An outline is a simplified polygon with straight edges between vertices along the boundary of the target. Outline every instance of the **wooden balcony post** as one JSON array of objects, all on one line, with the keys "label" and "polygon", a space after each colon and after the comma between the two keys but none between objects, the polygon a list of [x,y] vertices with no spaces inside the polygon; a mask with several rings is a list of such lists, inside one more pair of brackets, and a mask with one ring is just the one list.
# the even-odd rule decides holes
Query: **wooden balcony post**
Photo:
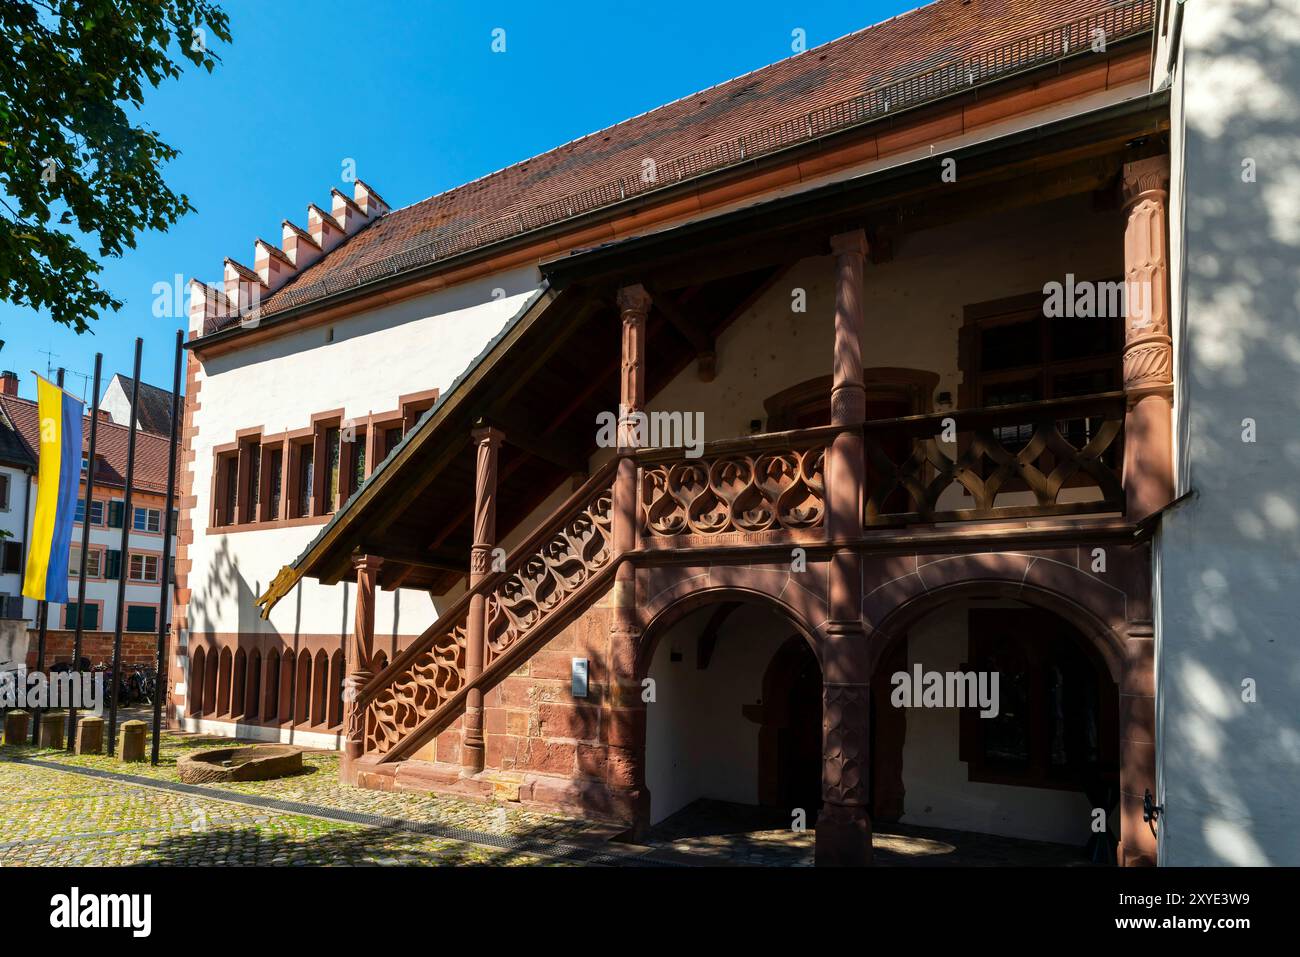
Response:
[{"label": "wooden balcony post", "polygon": [[[469,586],[473,588],[492,572],[492,554],[496,541],[496,508],[499,448],[504,435],[499,429],[483,426],[472,433],[476,446],[477,462]],[[467,693],[461,748],[462,774],[471,775],[484,770],[485,748],[483,732],[483,693],[475,688]],[[477,594],[471,598],[468,613],[465,679],[472,680],[482,673],[486,657],[486,624],[487,604],[485,595]]]},{"label": "wooden balcony post", "polygon": [[1126,164],[1123,169],[1123,186],[1126,215],[1124,241],[1126,310],[1123,373],[1128,402],[1124,433],[1123,480],[1129,519],[1137,522],[1168,504],[1174,496],[1171,405],[1172,397],[1172,341],[1170,337],[1167,214],[1169,171],[1167,154]]},{"label": "wooden balcony post", "polygon": [[[861,557],[852,546],[839,547],[831,557],[828,600],[828,620],[822,631],[823,703],[823,807],[816,830],[816,860],[819,865],[859,865],[871,863],[871,823],[867,810],[869,791],[869,689],[871,669],[868,645],[861,619]],[[863,230],[832,236],[831,247],[836,259],[835,335],[830,424],[841,427],[828,450],[826,467],[827,533],[829,542],[845,542],[861,537],[865,458],[862,425],[866,418],[865,391],[862,372],[863,280],[867,243]]]},{"label": "wooden balcony post", "polygon": [[[648,825],[648,794],[644,786],[644,708],[636,673],[637,655],[641,631],[638,619],[635,568],[627,561],[617,568],[612,594],[606,735],[607,757],[606,786],[626,817],[633,820],[635,831]],[[620,288],[617,299],[622,323],[622,351],[619,418],[619,452],[621,456],[612,491],[611,535],[614,557],[636,549],[638,516],[637,463],[629,454],[639,443],[631,416],[645,409],[645,323],[652,299],[640,284]]]},{"label": "wooden balcony post", "polygon": [[[375,623],[375,594],[379,573],[385,561],[380,555],[353,555],[353,562],[357,577],[357,591],[355,604],[354,632],[352,640],[346,644],[343,704],[344,708],[343,723],[346,735],[344,757],[348,765],[364,753],[364,721],[355,704],[358,693],[372,676],[371,666]],[[348,770],[345,766],[344,775],[347,780]]]}]

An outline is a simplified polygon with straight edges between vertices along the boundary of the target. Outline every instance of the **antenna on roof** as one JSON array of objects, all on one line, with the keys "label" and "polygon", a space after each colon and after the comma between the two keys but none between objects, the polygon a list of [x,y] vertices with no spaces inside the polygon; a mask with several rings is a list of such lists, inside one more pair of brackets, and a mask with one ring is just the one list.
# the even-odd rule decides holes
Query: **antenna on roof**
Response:
[{"label": "antenna on roof", "polygon": [[68,370],[68,374],[81,378],[82,380],[81,400],[84,406],[86,395],[86,388],[91,377],[91,375],[87,373],[83,373],[72,370]]},{"label": "antenna on roof", "polygon": [[39,354],[45,354],[47,357],[47,369],[45,377],[48,380],[52,379],[53,369],[54,368],[52,360],[61,356],[47,349],[48,350],[37,350]]}]

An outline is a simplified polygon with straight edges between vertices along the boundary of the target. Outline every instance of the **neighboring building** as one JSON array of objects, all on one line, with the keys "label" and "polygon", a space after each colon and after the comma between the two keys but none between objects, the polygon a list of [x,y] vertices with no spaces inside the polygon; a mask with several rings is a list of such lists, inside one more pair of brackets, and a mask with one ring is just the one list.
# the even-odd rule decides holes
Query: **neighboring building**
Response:
[{"label": "neighboring building", "polygon": [[[83,476],[69,564],[69,604],[50,603],[47,615],[46,664],[70,661],[78,608],[83,616],[83,655],[95,665],[111,661],[119,578],[126,575],[123,658],[127,664],[147,664],[156,660],[156,636],[161,603],[163,536],[169,437],[137,431],[131,516],[124,513],[129,429],[113,423],[102,409],[96,440],[94,495],[90,507],[90,532],[85,599],[81,601],[78,590],[83,521],[85,514],[85,456],[89,449],[90,421],[83,423]],[[11,441],[33,462],[28,480],[10,492],[21,512],[13,511],[4,518],[15,537],[6,541],[6,571],[10,568],[9,549],[25,557],[24,543],[34,515],[39,447],[39,423],[37,402],[17,396],[17,377],[9,372],[0,401],[0,423],[12,424]],[[37,625],[37,601],[21,598],[21,612],[15,604],[13,617],[23,617],[34,630]],[[129,523],[128,548],[123,552],[121,539],[123,523]],[[11,594],[20,597],[22,561]],[[34,665],[36,642],[29,644],[29,662]],[[0,449],[6,434],[0,427]]]},{"label": "neighboring building", "polygon": [[[164,436],[170,436],[172,395],[170,391],[142,382],[139,386],[138,414],[135,423],[140,430]],[[115,374],[111,379],[101,399],[100,406],[112,421],[120,425],[127,425],[131,418],[131,403],[132,381],[130,376]]]},{"label": "neighboring building", "polygon": [[[1279,535],[1273,580],[1254,576],[1250,549],[1292,514],[1252,452],[1197,446],[1196,391],[1221,430],[1254,411],[1261,423],[1285,404],[1295,350],[1284,337],[1268,354],[1271,380],[1238,368],[1227,392],[1188,381],[1181,264],[1169,255],[1168,209],[1184,210],[1192,187],[1169,173],[1172,148],[1210,149],[1173,103],[1207,89],[1162,85],[1168,19],[1153,0],[940,0],[395,212],[364,182],[255,248],[252,268],[226,259],[221,287],[192,284],[171,714],[186,728],[345,748],[344,779],[366,786],[467,794],[619,822],[638,834],[703,798],[815,817],[818,862],[866,862],[874,820],[1083,846],[1102,810],[1122,864],[1242,859],[1251,834],[1297,780],[1285,747],[1221,700],[1238,664],[1273,679],[1282,610],[1295,607],[1281,571],[1296,534]],[[916,673],[999,675],[1000,708],[896,707],[897,681]],[[1224,536],[1218,577],[1197,579],[1199,540],[1192,508],[1210,509]],[[1188,162],[1222,216],[1237,165]],[[1212,803],[1204,767],[1235,794],[1220,831],[1191,837]],[[1294,737],[1293,681],[1251,717]],[[1188,220],[1187,242],[1208,285],[1221,234]],[[656,430],[612,446],[608,415],[656,413]],[[1174,750],[1157,745],[1156,634],[1183,690],[1162,693],[1159,726]],[[1165,514],[1191,466],[1208,455],[1201,498]],[[1164,765],[1168,820],[1181,842],[1157,851],[1158,762]],[[1239,469],[1260,515],[1241,518],[1226,486]],[[1295,304],[1271,286],[1252,318],[1275,322]],[[1300,863],[1293,835],[1260,853],[1274,863]],[[1195,582],[1213,593],[1230,579],[1238,590],[1209,609]],[[1253,754],[1274,781],[1238,762],[1236,750]],[[1215,679],[1195,670],[1212,651]],[[1280,587],[1256,604],[1262,579]]]},{"label": "neighboring building", "polygon": [[[4,408],[0,406],[0,529],[4,534],[0,538],[0,619],[24,619],[24,602],[21,596],[26,543],[29,527],[29,497],[37,466],[36,457]],[[0,372],[0,396],[17,396],[18,380],[15,372]]]}]

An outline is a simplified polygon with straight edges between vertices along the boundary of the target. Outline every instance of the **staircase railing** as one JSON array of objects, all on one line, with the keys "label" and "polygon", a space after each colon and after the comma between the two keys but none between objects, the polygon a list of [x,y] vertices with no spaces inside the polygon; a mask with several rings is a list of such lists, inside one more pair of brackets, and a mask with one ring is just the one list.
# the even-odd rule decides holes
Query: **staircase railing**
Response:
[{"label": "staircase railing", "polygon": [[[726,544],[732,535],[746,544],[780,540],[817,541],[825,539],[825,451],[839,429],[828,426],[709,442],[694,459],[677,447],[637,451],[637,542],[633,552],[615,555],[611,530],[613,489],[619,458],[607,462],[506,558],[504,565],[458,599],[432,625],[360,689],[350,716],[349,739],[362,738],[364,753],[385,762],[407,758],[461,715],[470,689],[488,690],[506,677],[605,590],[620,562],[630,555],[644,561],[663,551]],[[866,526],[1124,511],[1119,463],[1124,394],[1109,394],[868,422],[864,427],[867,475],[864,517]],[[473,680],[465,676],[471,598],[486,598],[485,667]],[[974,506],[951,507],[943,494],[957,484],[974,497]],[[997,496],[1015,492],[1031,493],[1034,504],[1002,505]],[[1061,501],[1066,487],[1089,493],[1086,500]]]},{"label": "staircase railing", "polygon": [[[599,592],[616,566],[611,546],[610,527],[611,493],[616,459],[599,468],[556,512],[505,558],[504,566],[464,593],[425,631],[361,688],[353,705],[350,735],[361,732],[365,753],[385,762],[407,757],[461,715],[470,688],[488,689],[506,676],[542,642],[568,621],[561,610],[583,606],[578,597]],[[476,594],[485,596],[488,612],[485,668],[472,682],[465,678],[465,655],[470,601]]]}]

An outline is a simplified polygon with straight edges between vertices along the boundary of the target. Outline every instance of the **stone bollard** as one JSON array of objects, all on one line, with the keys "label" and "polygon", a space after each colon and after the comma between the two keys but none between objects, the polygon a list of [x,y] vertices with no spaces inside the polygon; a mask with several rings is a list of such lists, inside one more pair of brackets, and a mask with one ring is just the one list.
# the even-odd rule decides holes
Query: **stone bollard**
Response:
[{"label": "stone bollard", "polygon": [[123,723],[120,729],[119,744],[119,759],[124,762],[137,762],[145,760],[145,740],[147,725],[143,720],[130,720]]},{"label": "stone bollard", "polygon": [[65,740],[65,728],[67,720],[67,713],[60,711],[45,712],[40,715],[38,746],[44,748],[63,749]]},{"label": "stone bollard", "polygon": [[99,754],[103,753],[104,719],[98,716],[90,715],[79,719],[75,740],[75,754]]},{"label": "stone bollard", "polygon": [[30,715],[24,710],[16,709],[8,712],[4,720],[4,743],[10,745],[25,745],[29,743],[29,727]]}]

